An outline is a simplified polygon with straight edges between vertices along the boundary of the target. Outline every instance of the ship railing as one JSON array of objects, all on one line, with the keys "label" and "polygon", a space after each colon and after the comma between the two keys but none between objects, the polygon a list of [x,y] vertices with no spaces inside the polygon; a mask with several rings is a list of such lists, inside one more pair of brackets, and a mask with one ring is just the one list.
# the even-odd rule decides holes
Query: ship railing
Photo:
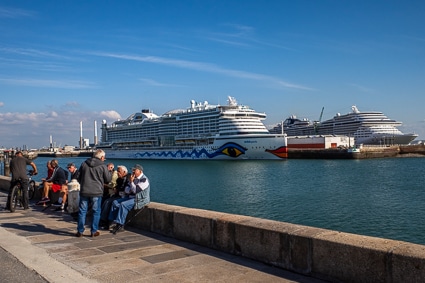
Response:
[{"label": "ship railing", "polygon": [[363,147],[368,148],[381,148],[396,147],[401,145],[399,144],[384,144],[368,145],[362,144]]},{"label": "ship railing", "polygon": [[214,135],[210,133],[206,134],[199,135],[176,135],[175,138],[176,141],[179,140],[197,139],[204,139],[213,137]]}]

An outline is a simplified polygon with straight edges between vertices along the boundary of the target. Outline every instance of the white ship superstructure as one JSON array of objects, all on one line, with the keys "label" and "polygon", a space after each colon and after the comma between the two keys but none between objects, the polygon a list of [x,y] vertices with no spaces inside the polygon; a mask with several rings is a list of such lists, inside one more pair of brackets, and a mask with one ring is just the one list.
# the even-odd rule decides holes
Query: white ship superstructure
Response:
[{"label": "white ship superstructure", "polygon": [[108,126],[106,121],[102,121],[102,142],[98,147],[106,150],[109,158],[144,159],[278,159],[287,158],[286,135],[280,134],[270,134],[262,121],[266,118],[266,114],[257,112],[247,106],[239,105],[233,97],[229,97],[227,106],[212,105],[207,102],[199,103],[192,100],[190,108],[170,111],[160,116],[156,115],[149,110],[144,110],[133,114],[125,120],[117,121]]},{"label": "white ship superstructure", "polygon": [[[283,122],[283,131],[289,136],[318,135],[343,135],[355,138],[355,144],[376,145],[385,145],[408,144],[415,139],[418,135],[413,133],[404,134],[398,128],[402,123],[389,118],[381,112],[373,111],[360,112],[356,106],[352,106],[352,112],[342,115],[338,113],[331,119],[321,122],[312,122],[305,119],[303,120],[297,119],[294,115]],[[281,132],[282,125],[278,125],[270,131],[273,133]]]}]

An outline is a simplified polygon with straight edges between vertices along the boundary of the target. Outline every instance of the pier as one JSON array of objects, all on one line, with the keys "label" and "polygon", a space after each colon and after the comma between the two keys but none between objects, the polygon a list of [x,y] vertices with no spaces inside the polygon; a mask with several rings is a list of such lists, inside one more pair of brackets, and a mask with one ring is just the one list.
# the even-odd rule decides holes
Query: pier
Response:
[{"label": "pier", "polygon": [[[318,149],[288,149],[288,159],[360,159],[377,158],[396,157],[400,157],[408,153],[406,152],[400,153],[400,146],[383,146],[381,147],[375,146],[371,147],[353,148],[340,148]],[[423,154],[417,153],[421,155],[425,154],[425,150]]]},{"label": "pier", "polygon": [[[147,280],[180,280],[214,282],[258,281],[289,282],[319,282],[323,280],[333,282],[421,282],[425,276],[425,246],[401,241],[372,237],[245,216],[157,203],[152,202],[130,222],[129,233],[114,237],[108,232],[93,240],[83,239],[76,241],[70,239],[75,231],[76,223],[68,223],[69,219],[54,212],[48,212],[48,218],[36,207],[25,213],[11,214],[2,214],[1,227],[24,236],[36,229],[37,233],[29,238],[37,247],[45,250],[57,260],[67,264],[87,278],[110,282],[112,274],[107,272],[120,270],[121,266],[127,270],[126,276],[138,276]],[[9,178],[0,176],[0,188],[4,189],[8,187]],[[131,229],[140,229],[141,233],[136,233]],[[103,276],[95,271],[104,270]]]},{"label": "pier", "polygon": [[92,157],[94,151],[92,150],[78,150],[80,151],[76,151],[56,152],[49,152],[37,151],[33,153],[33,158],[40,157],[50,157],[54,158],[67,157]]},{"label": "pier", "polygon": [[357,159],[380,158],[412,157],[425,157],[425,145],[404,145],[382,146],[364,146],[357,148],[340,148],[318,149],[298,149],[288,148],[288,159]]}]

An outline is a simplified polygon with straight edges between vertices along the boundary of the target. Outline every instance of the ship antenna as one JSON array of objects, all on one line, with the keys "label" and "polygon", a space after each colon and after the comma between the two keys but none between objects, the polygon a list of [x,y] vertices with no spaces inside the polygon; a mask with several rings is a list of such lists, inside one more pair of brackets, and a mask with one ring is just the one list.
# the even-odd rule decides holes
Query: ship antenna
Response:
[{"label": "ship antenna", "polygon": [[237,106],[237,102],[235,98],[230,96],[228,96],[228,100],[229,106]]}]

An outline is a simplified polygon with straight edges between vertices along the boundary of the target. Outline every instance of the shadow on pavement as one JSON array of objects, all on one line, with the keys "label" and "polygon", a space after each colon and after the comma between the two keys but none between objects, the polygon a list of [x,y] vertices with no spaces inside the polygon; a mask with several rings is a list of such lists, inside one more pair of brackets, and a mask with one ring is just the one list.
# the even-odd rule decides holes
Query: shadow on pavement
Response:
[{"label": "shadow on pavement", "polygon": [[[37,224],[29,224],[9,223],[2,223],[2,227],[9,229],[20,230],[25,232],[29,232],[35,234],[50,233],[48,234],[67,236],[74,236],[75,233],[58,230],[51,229],[43,225]],[[17,233],[18,235],[22,233]]]}]

